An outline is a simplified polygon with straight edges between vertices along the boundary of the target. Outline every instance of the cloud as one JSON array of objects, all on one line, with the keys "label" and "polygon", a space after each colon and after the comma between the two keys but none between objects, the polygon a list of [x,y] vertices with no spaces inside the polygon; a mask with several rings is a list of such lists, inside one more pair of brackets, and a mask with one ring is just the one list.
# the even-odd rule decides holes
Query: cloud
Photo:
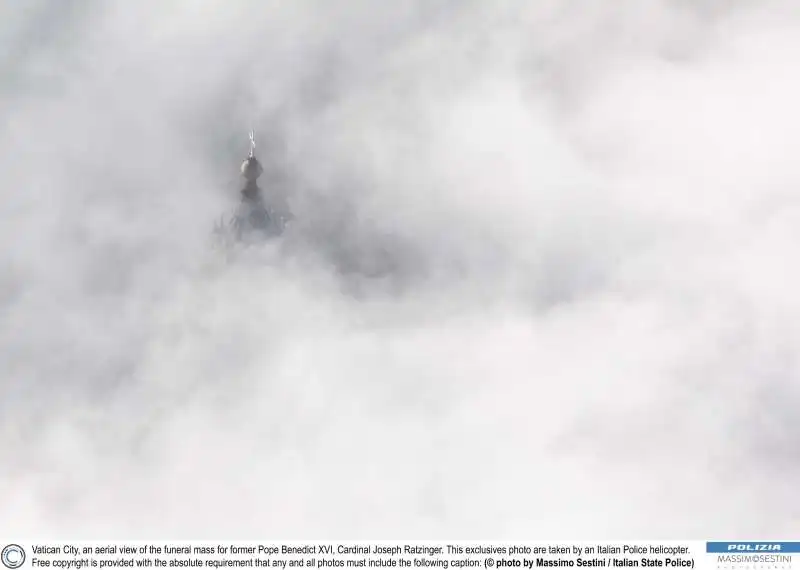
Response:
[{"label": "cloud", "polygon": [[[0,469],[5,531],[41,536],[174,537],[444,537],[781,535],[798,520],[798,455],[797,304],[791,260],[797,233],[796,113],[799,85],[792,74],[798,22],[786,3],[659,2],[645,10],[633,2],[589,3],[578,12],[558,3],[409,3],[388,6],[354,0],[336,8],[308,2],[135,4],[116,2],[45,5],[0,14],[2,41],[11,47],[3,61],[0,202],[0,308],[2,448],[9,458]],[[285,195],[299,221],[293,240],[224,266],[207,247],[212,222],[236,203],[237,168],[254,124],[266,191]]]}]

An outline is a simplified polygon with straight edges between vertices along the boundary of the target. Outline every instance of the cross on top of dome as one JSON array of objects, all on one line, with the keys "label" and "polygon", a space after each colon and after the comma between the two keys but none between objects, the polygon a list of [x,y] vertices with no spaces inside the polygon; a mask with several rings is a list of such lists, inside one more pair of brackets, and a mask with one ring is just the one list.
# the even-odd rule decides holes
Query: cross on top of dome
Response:
[{"label": "cross on top of dome", "polygon": [[250,142],[250,149],[248,158],[242,163],[241,170],[242,175],[249,181],[255,181],[263,172],[263,168],[257,159],[255,158],[254,151],[256,145],[255,140],[255,135],[254,130],[251,130],[249,134]]}]

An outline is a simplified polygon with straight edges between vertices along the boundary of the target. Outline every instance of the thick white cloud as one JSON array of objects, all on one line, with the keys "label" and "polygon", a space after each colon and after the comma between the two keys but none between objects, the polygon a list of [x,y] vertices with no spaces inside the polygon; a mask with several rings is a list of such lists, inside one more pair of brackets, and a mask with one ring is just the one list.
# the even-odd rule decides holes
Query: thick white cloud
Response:
[{"label": "thick white cloud", "polygon": [[[3,383],[0,480],[2,532],[115,537],[467,537],[784,535],[796,529],[800,508],[795,488],[800,469],[797,271],[791,262],[798,236],[798,82],[794,76],[800,22],[788,2],[581,3],[376,3],[356,1],[332,4],[304,2],[28,3],[26,11],[0,7],[3,123],[0,180],[0,377]],[[236,199],[236,175],[251,124],[257,129],[265,190],[289,195],[301,238],[289,254],[273,250],[222,268],[207,251],[210,226]]]}]

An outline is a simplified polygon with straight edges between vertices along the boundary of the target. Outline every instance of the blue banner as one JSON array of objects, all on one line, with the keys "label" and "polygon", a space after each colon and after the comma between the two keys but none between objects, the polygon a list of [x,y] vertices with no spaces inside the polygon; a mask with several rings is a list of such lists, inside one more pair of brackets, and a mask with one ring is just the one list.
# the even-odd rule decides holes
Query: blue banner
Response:
[{"label": "blue banner", "polygon": [[706,542],[706,553],[780,553],[785,554],[800,553],[800,542]]}]

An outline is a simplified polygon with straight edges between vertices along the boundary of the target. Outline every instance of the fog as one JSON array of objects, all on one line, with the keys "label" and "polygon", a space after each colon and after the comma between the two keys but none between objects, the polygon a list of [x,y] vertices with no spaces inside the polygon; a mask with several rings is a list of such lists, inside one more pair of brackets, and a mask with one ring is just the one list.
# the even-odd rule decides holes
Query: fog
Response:
[{"label": "fog", "polygon": [[[216,2],[168,2],[25,2],[0,4],[0,379],[4,393],[0,405],[0,533],[10,537],[155,538],[677,538],[787,536],[800,528],[799,308],[795,251],[800,238],[800,144],[799,15],[790,1],[580,2]],[[287,254],[274,246],[224,265],[208,247],[213,223],[235,206],[248,129],[255,128],[263,192],[286,197],[297,219],[299,241]]]}]

